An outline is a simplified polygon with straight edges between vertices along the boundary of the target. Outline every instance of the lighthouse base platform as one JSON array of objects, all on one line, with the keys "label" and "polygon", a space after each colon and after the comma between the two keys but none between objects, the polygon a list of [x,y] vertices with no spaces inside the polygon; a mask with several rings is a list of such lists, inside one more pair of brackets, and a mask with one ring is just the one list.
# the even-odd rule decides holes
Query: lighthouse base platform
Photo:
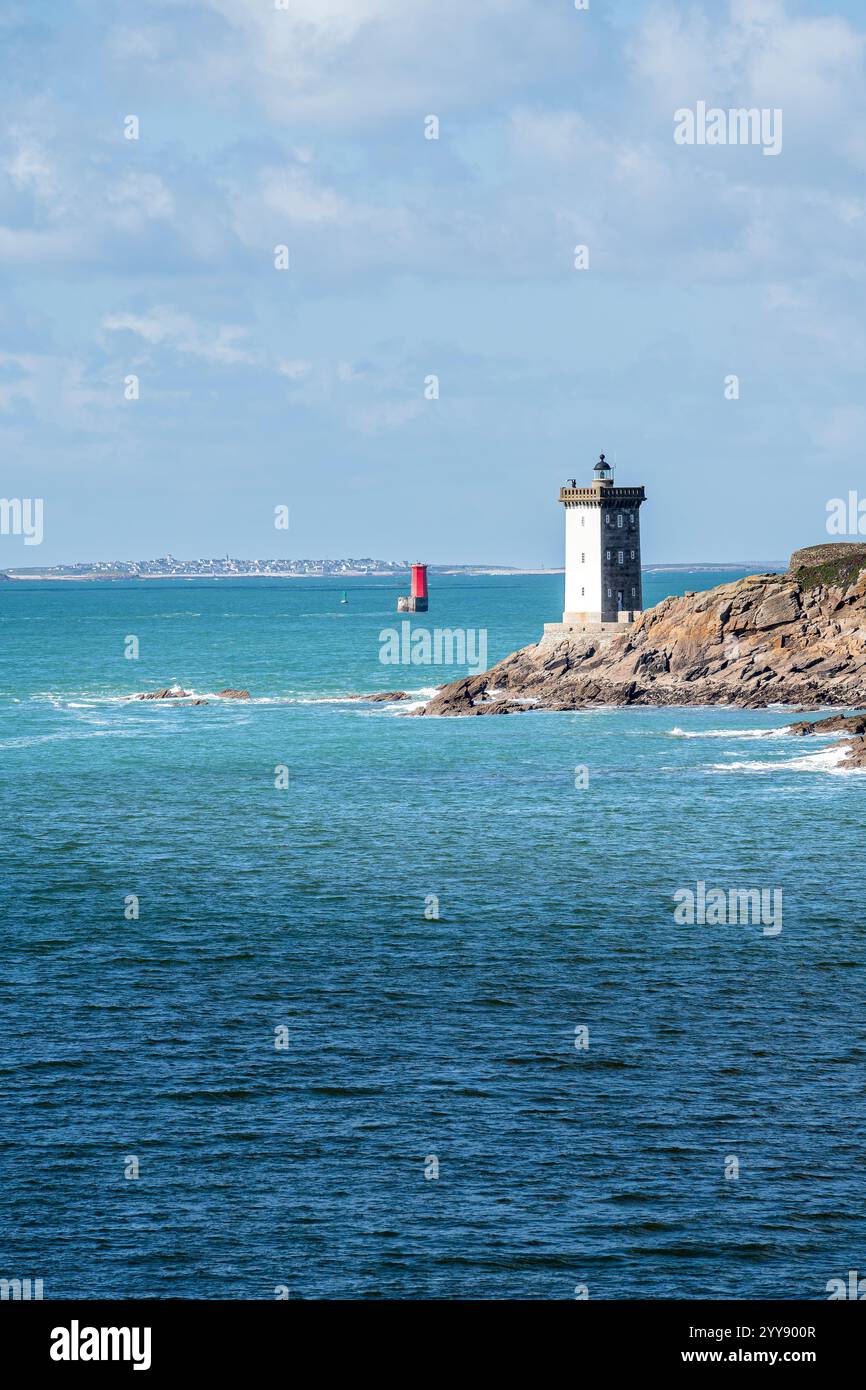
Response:
[{"label": "lighthouse base platform", "polygon": [[564,613],[561,623],[544,623],[544,637],[593,636],[599,637],[617,635],[641,616],[641,610],[623,610],[618,613],[616,620],[602,620],[601,614],[579,613]]},{"label": "lighthouse base platform", "polygon": [[428,611],[428,597],[406,596],[398,596],[397,603],[397,612],[424,612]]}]

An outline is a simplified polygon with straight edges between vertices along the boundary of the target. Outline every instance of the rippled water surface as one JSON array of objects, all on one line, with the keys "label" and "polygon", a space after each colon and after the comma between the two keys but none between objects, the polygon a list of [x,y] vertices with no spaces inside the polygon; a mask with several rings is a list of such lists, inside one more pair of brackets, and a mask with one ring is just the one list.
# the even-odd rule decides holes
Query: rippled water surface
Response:
[{"label": "rippled water surface", "polygon": [[[379,631],[400,624],[390,581],[293,581],[0,585],[0,747],[3,823],[0,1276],[44,1278],[45,1296],[271,1298],[279,1285],[296,1297],[570,1298],[585,1283],[592,1297],[824,1298],[827,1280],[864,1266],[863,1123],[866,1112],[862,889],[866,779],[840,771],[837,741],[808,742],[781,734],[786,712],[639,709],[462,720],[407,719],[400,705],[357,704],[346,696],[381,689],[427,690],[460,671],[379,664]],[[414,625],[486,628],[490,663],[536,637],[561,606],[561,576],[434,578],[432,610]],[[768,937],[759,925],[678,925],[672,894],[701,880],[709,887],[782,889],[784,930]],[[129,693],[175,682],[204,695],[231,685],[250,688],[252,702],[189,707],[127,702]],[[647,602],[732,577],[696,573],[651,575]],[[124,659],[127,637],[139,637],[140,659]]]}]

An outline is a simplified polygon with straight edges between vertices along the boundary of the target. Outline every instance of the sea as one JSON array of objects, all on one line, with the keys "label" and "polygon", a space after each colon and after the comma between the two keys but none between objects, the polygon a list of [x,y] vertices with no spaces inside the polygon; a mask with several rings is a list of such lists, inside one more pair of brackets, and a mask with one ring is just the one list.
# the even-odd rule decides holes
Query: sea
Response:
[{"label": "sea", "polygon": [[[614,708],[461,720],[406,717],[434,688],[467,668],[381,662],[401,581],[363,578],[4,583],[0,588],[2,1024],[0,1042],[0,1277],[42,1279],[45,1298],[263,1299],[826,1299],[828,1282],[866,1268],[863,1186],[866,1059],[863,890],[866,780],[839,765],[839,739],[786,736],[786,709]],[[535,639],[562,608],[562,575],[432,575],[430,612],[409,617],[412,628],[484,631],[489,664]],[[753,920],[685,920],[677,905],[712,889],[780,893],[779,931]],[[739,577],[706,569],[648,572],[644,604]],[[175,684],[209,703],[133,702],[132,694]],[[412,700],[372,704],[354,696],[403,689]],[[212,699],[224,687],[249,689],[248,703]]]}]

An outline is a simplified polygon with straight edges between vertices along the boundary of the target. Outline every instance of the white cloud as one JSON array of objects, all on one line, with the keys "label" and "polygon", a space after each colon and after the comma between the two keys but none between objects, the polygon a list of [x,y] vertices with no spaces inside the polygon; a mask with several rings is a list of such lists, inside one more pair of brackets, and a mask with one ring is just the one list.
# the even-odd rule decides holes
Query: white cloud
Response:
[{"label": "white cloud", "polygon": [[44,148],[37,140],[23,132],[15,130],[12,134],[14,150],[4,161],[4,167],[18,190],[31,192],[41,200],[47,202],[56,198],[59,190],[59,184],[54,167],[50,161]]},{"label": "white cloud", "polygon": [[282,361],[278,364],[277,371],[282,375],[293,381],[298,381],[302,380],[308,376],[312,369],[312,363],[301,359]]},{"label": "white cloud", "polygon": [[575,73],[575,54],[589,49],[593,33],[583,17],[568,6],[541,5],[532,0],[410,0],[291,0],[287,9],[277,11],[271,0],[204,0],[225,21],[222,33],[215,25],[195,59],[198,74],[209,87],[244,88],[272,114],[338,126],[367,126],[398,112],[421,120],[427,112],[475,107],[480,100],[498,99],[526,83]]},{"label": "white cloud", "polygon": [[130,27],[125,25],[116,28],[109,34],[108,49],[111,56],[120,61],[130,60],[136,63],[157,61],[166,47],[165,39],[157,29],[152,27]]},{"label": "white cloud", "polygon": [[36,264],[46,268],[54,265],[80,261],[84,251],[80,236],[62,232],[58,229],[47,231],[13,228],[0,225],[0,263]]},{"label": "white cloud", "polygon": [[[246,0],[206,0],[193,22],[182,6],[162,5],[159,29],[129,29],[129,54],[163,52],[162,64],[190,63],[187,76],[208,90],[204,112],[225,118],[225,100],[263,103],[267,119],[240,158],[232,149],[233,117],[209,125],[207,158],[181,125],[170,155],[155,141],[130,150],[115,130],[102,148],[65,143],[66,119],[18,121],[4,159],[12,205],[0,187],[0,255],[20,261],[79,259],[123,269],[128,275],[201,266],[230,277],[241,267],[267,267],[276,244],[288,243],[292,257],[291,291],[406,270],[454,277],[550,280],[570,274],[573,245],[589,244],[592,267],[634,278],[729,279],[810,274],[819,251],[825,267],[856,275],[866,204],[858,191],[866,157],[866,83],[863,76],[864,36],[843,18],[792,16],[782,0],[746,0],[655,9],[632,29],[614,30],[600,17],[519,0],[416,0],[293,0],[288,10]],[[780,159],[765,160],[756,149],[695,149],[673,145],[673,109],[697,100],[784,105],[784,147]],[[226,360],[245,351],[242,336],[208,342],[192,328],[176,337],[178,349]],[[445,132],[441,146],[422,139],[425,112],[439,111]],[[370,139],[370,122],[390,120],[387,143]],[[44,227],[63,221],[64,241],[46,242]],[[206,18],[200,44],[191,45],[185,23],[197,32],[202,11]]]},{"label": "white cloud", "polygon": [[633,67],[664,106],[670,109],[702,99],[716,105],[782,106],[786,113],[824,125],[840,113],[851,115],[851,107],[862,105],[864,90],[862,67],[866,37],[845,19],[835,16],[799,17],[788,13],[784,0],[731,0],[726,13],[716,6],[654,10],[638,29],[629,46]]},{"label": "white cloud", "polygon": [[57,155],[49,146],[55,134],[49,114],[39,108],[38,102],[6,128],[3,138],[3,151],[0,157],[0,171],[7,176],[9,190],[31,204],[40,222],[66,223],[74,211],[76,199],[68,175]]},{"label": "white cloud", "polygon": [[119,181],[107,190],[106,197],[108,202],[115,210],[115,220],[117,225],[127,228],[135,227],[145,220],[170,218],[174,212],[174,200],[162,178],[155,174],[144,172],[130,172],[121,177]]},{"label": "white cloud", "polygon": [[307,172],[297,168],[276,169],[267,167],[259,173],[260,198],[264,206],[278,213],[285,218],[288,224],[335,222],[348,210],[339,195],[331,189],[316,186]]},{"label": "white cloud", "polygon": [[217,327],[198,324],[188,315],[160,305],[146,314],[120,313],[105,316],[101,326],[109,332],[128,331],[140,337],[151,346],[167,346],[180,353],[187,354],[225,365],[256,364],[257,358],[244,343],[249,331],[241,326],[223,325]]},{"label": "white cloud", "polygon": [[0,352],[0,411],[5,412],[28,405],[43,424],[48,421],[57,422],[93,433],[101,433],[114,426],[116,413],[123,405],[123,396],[118,386],[100,377],[91,375],[82,361],[56,354]]}]

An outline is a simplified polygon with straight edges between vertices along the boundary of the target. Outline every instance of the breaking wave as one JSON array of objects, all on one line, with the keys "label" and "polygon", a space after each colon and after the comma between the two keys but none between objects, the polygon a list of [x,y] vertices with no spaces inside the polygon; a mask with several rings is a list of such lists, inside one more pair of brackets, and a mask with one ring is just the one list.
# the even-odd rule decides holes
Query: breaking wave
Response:
[{"label": "breaking wave", "polygon": [[733,729],[693,731],[687,731],[675,726],[669,733],[668,737],[675,737],[689,739],[724,738],[729,739],[742,740],[789,736],[787,729],[745,729],[741,730]]},{"label": "breaking wave", "polygon": [[830,747],[811,754],[796,758],[767,761],[751,760],[712,764],[712,772],[734,772],[773,773],[783,770],[813,772],[824,772],[844,775],[865,771],[855,767],[846,766],[847,756],[847,749],[843,747]]}]

